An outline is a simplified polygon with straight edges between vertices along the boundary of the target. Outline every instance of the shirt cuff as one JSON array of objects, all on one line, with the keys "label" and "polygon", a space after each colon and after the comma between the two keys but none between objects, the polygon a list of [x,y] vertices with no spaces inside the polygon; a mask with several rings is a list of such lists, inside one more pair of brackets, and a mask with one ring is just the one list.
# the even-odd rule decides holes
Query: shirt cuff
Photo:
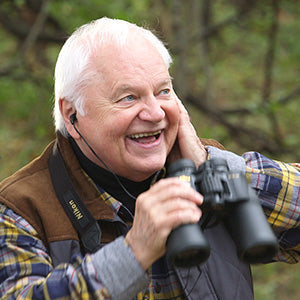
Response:
[{"label": "shirt cuff", "polygon": [[148,275],[142,268],[136,259],[131,249],[125,242],[123,237],[119,237],[113,242],[106,245],[98,251],[91,255],[93,264],[97,272],[98,281],[101,281],[110,293],[113,299],[118,300],[133,299],[139,292],[148,286],[150,280]]},{"label": "shirt cuff", "polygon": [[232,152],[227,151],[225,150],[221,150],[218,148],[211,146],[206,146],[206,149],[208,153],[208,159],[221,158],[225,159],[227,162],[230,171],[233,172],[241,172],[245,175],[246,164],[244,158]]}]

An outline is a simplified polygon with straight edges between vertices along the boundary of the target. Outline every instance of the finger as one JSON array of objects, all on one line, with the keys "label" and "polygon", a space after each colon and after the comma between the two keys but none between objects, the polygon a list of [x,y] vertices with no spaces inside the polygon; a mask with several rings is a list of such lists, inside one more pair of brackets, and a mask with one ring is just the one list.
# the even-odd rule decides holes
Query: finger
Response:
[{"label": "finger", "polygon": [[199,212],[201,216],[201,211],[198,205],[195,203],[191,201],[181,198],[177,197],[179,198],[174,198],[168,201],[162,202],[161,206],[155,207],[153,208],[153,212],[155,216],[163,216],[162,218],[166,217],[164,216],[166,215],[186,210],[193,211],[198,214]]},{"label": "finger", "polygon": [[175,94],[178,106],[181,113],[185,113],[184,114],[189,116],[188,112],[182,102],[178,97],[176,94]]},{"label": "finger", "polygon": [[163,220],[158,216],[155,223],[156,228],[159,228],[159,233],[161,237],[161,238],[166,239],[172,230],[183,224],[193,224],[198,223],[201,217],[201,213],[200,209],[194,210],[196,209],[184,209],[180,210],[175,210],[168,214],[166,216]]},{"label": "finger", "polygon": [[185,209],[183,210],[176,210],[173,212],[169,214],[169,224],[172,224],[172,230],[180,225],[185,224],[195,223],[199,222],[199,221],[201,217],[201,211],[200,209],[194,210],[196,209]]},{"label": "finger", "polygon": [[192,188],[190,184],[181,180],[177,177],[173,177],[171,178],[166,178],[161,180],[152,187],[148,192],[153,194],[154,197],[158,197],[156,201],[167,201],[173,198],[183,198],[190,201],[194,202],[198,205],[201,205],[203,201],[203,197],[196,190]]}]

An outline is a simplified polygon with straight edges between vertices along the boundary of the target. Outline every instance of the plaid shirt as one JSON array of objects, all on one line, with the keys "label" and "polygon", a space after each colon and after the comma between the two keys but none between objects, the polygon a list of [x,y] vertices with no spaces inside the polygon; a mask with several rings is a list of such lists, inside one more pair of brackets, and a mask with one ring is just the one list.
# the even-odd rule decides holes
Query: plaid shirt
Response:
[{"label": "plaid shirt", "polygon": [[255,152],[248,152],[243,155],[246,162],[246,176],[252,188],[256,189],[260,200],[268,220],[279,240],[280,246],[280,251],[277,256],[277,260],[289,263],[296,263],[299,261],[300,249],[300,177],[300,163],[294,163],[288,164],[281,162],[271,160],[260,154]]},{"label": "plaid shirt", "polygon": [[[0,299],[109,299],[109,294],[106,288],[97,279],[96,273],[100,271],[95,269],[89,254],[84,257],[78,256],[68,264],[62,264],[53,269],[50,255],[34,228],[25,220],[0,203]],[[300,218],[300,164],[288,164],[271,160],[256,152],[248,152],[243,155],[246,163],[246,176],[252,187],[256,189],[267,217],[280,242],[280,251],[275,260],[291,263],[299,262],[300,248],[299,222]],[[151,279],[148,289],[138,294],[137,299],[182,299],[183,291],[173,271],[163,257],[155,263],[147,272]],[[108,195],[103,195],[110,206],[117,212],[122,208],[121,204]]]}]

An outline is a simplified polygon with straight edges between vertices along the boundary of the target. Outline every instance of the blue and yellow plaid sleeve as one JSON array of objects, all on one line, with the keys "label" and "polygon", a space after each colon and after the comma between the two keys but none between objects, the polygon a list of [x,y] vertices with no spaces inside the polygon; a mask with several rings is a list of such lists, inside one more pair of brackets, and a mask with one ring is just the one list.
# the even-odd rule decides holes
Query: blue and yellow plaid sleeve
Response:
[{"label": "blue and yellow plaid sleeve", "polygon": [[246,164],[246,175],[247,179],[250,183],[251,187],[258,191],[258,196],[269,222],[278,238],[280,246],[280,250],[275,260],[291,263],[298,263],[300,256],[300,165],[296,163],[289,164],[278,161],[272,160],[256,152],[248,152],[243,154]]},{"label": "blue and yellow plaid sleeve", "polygon": [[0,299],[21,299],[19,300],[35,299],[109,299],[109,295],[106,289],[97,279],[96,272],[88,254],[83,260],[80,256],[74,258],[73,264],[62,264],[55,268],[53,268],[50,257],[42,241],[38,238],[37,233],[31,225],[11,210],[0,204]]}]

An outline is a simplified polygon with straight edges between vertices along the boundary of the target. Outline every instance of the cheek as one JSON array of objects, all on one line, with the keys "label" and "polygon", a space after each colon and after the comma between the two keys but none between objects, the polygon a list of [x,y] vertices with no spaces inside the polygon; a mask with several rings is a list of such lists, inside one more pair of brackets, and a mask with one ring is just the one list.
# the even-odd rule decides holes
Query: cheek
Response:
[{"label": "cheek", "polygon": [[167,106],[165,110],[166,114],[167,115],[170,126],[176,128],[176,130],[178,129],[180,118],[180,112],[177,104],[174,100],[174,102],[170,103],[171,104]]},{"label": "cheek", "polygon": [[109,117],[104,117],[98,124],[97,129],[105,139],[114,145],[120,147],[122,147],[123,143],[126,138],[126,136],[128,133],[128,129],[130,126],[131,122],[131,118],[126,115],[127,114],[121,113],[114,113],[110,112]]},{"label": "cheek", "polygon": [[122,121],[122,118],[118,118],[114,112],[111,106],[101,102],[95,102],[93,106],[89,106],[87,110],[86,111],[86,116],[84,117],[90,121],[91,129],[92,130],[96,133],[106,135],[112,134],[113,132],[118,130]]},{"label": "cheek", "polygon": [[176,139],[179,125],[180,115],[178,107],[176,103],[173,103],[173,105],[170,105],[165,111],[168,119],[169,125],[169,142],[173,144]]}]

